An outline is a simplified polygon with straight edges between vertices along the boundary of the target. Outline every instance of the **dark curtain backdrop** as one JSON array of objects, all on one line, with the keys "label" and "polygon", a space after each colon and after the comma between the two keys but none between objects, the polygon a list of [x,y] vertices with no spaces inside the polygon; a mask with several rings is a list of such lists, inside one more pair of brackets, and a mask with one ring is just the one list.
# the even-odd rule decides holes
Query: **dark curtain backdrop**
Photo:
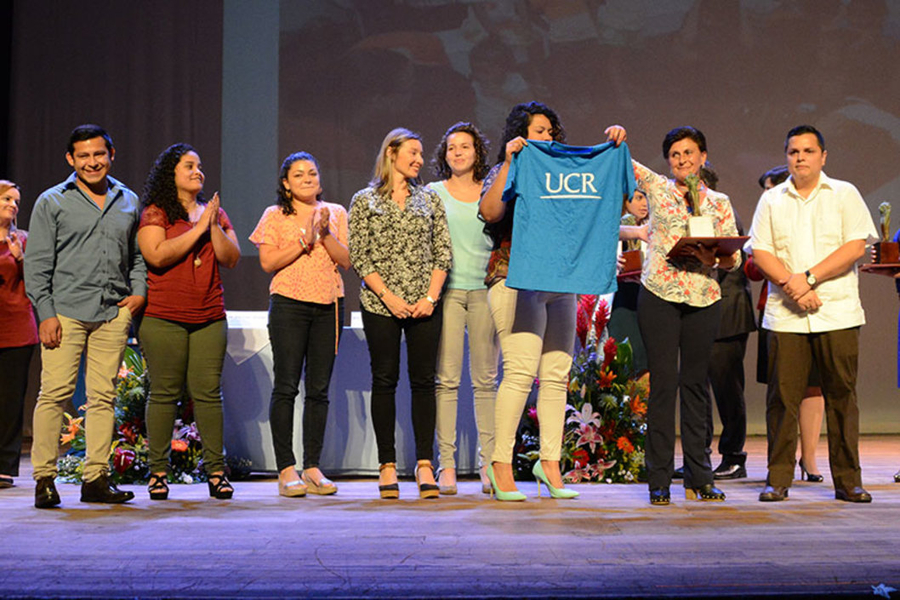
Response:
[{"label": "dark curtain backdrop", "polygon": [[64,158],[69,133],[76,125],[93,122],[107,128],[115,144],[117,156],[111,174],[139,193],[148,171],[158,153],[173,142],[185,141],[197,147],[206,170],[208,191],[217,189],[220,170],[222,61],[222,4],[217,0],[167,0],[127,2],[104,0],[88,3],[39,0],[16,1],[12,29],[13,48],[8,176],[21,185],[23,199],[19,222],[26,229],[33,202],[42,191],[67,177],[71,171]]}]

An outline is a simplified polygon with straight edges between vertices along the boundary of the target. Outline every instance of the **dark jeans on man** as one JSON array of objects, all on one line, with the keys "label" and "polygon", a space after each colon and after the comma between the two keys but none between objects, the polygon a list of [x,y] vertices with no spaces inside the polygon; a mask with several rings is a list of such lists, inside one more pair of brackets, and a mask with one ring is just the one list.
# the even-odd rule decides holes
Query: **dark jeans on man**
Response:
[{"label": "dark jeans on man", "polygon": [[798,433],[799,407],[809,382],[809,373],[814,363],[818,366],[824,395],[830,467],[835,488],[848,490],[861,485],[861,471],[858,452],[859,416],[856,393],[859,327],[808,334],[800,333],[769,332],[769,365],[766,413],[768,445],[768,484],[774,487],[789,487],[793,481]]},{"label": "dark jeans on man", "polygon": [[[715,341],[710,359],[709,381],[712,388],[718,413],[722,424],[722,431],[718,445],[718,451],[722,458],[723,465],[745,465],[746,455],[744,448],[746,436],[745,378],[743,364],[749,333],[744,333]],[[712,404],[710,403],[708,418],[707,445],[711,446],[713,434]]]},{"label": "dark jeans on man", "polygon": [[684,459],[684,488],[694,488],[714,483],[707,440],[707,416],[710,405],[709,389],[707,382],[710,356],[719,325],[720,315],[719,302],[703,308],[663,300],[642,287],[638,301],[638,320],[647,352],[650,375],[650,394],[647,415],[646,458],[649,489],[669,488],[674,470],[675,424],[676,399],[680,394],[681,436]]},{"label": "dark jeans on man", "polygon": [[28,379],[30,361],[37,345],[30,345],[20,347],[0,348],[0,368],[4,382],[0,386],[0,473],[15,477],[19,475],[19,467],[22,439],[24,400]]},{"label": "dark jeans on man", "polygon": [[362,310],[364,328],[370,355],[372,375],[371,410],[380,464],[396,462],[395,433],[395,392],[399,377],[401,333],[406,336],[408,373],[411,393],[411,412],[417,460],[433,460],[436,409],[435,382],[436,362],[442,324],[441,304],[437,304],[431,317],[418,319],[387,317]]},{"label": "dark jeans on man", "polygon": [[270,409],[270,422],[277,467],[279,471],[296,464],[293,448],[293,429],[295,400],[299,390],[300,378],[305,365],[305,393],[302,422],[303,432],[303,469],[319,466],[323,444],[329,403],[328,393],[338,344],[343,327],[344,311],[343,298],[332,304],[321,304],[294,300],[274,293],[270,299],[268,327],[273,356],[274,381]]}]

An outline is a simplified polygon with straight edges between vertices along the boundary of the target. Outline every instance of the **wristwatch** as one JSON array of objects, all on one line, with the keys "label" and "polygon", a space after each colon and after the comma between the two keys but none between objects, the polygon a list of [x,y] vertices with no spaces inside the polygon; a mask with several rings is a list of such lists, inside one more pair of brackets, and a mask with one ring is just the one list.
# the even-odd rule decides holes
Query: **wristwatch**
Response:
[{"label": "wristwatch", "polygon": [[806,270],[805,273],[806,276],[806,280],[808,284],[811,288],[816,286],[815,285],[817,284],[817,280],[816,275],[812,274],[810,270]]},{"label": "wristwatch", "polygon": [[426,300],[430,302],[433,305],[435,305],[437,301],[437,300],[433,298],[429,295],[427,295],[426,298]]}]

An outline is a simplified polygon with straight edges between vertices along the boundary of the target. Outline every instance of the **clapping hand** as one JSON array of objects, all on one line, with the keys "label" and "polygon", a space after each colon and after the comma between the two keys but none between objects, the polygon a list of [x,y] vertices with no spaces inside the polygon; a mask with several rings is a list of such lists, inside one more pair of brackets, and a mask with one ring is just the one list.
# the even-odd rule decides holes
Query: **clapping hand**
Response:
[{"label": "clapping hand", "polygon": [[23,252],[23,248],[21,240],[16,232],[12,231],[5,239],[11,254],[16,260],[20,261],[24,258]]}]

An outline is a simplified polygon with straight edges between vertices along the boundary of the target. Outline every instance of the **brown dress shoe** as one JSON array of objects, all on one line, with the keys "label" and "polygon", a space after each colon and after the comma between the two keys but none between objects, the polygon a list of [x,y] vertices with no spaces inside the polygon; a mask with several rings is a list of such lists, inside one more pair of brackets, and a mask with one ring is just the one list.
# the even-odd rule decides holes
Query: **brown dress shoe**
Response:
[{"label": "brown dress shoe", "polygon": [[856,486],[850,489],[835,489],[835,498],[843,501],[857,503],[868,503],[872,502],[872,496],[865,490],[861,487]]},{"label": "brown dress shoe", "polygon": [[55,487],[54,477],[45,477],[37,480],[35,490],[35,498],[34,503],[35,507],[41,509],[52,508],[60,504],[60,498]]},{"label": "brown dress shoe", "polygon": [[759,501],[764,502],[772,502],[783,501],[788,498],[789,488],[785,487],[774,487],[768,484],[759,495]]},{"label": "brown dress shoe", "polygon": [[100,477],[90,482],[83,482],[81,489],[81,502],[94,503],[99,503],[118,504],[126,502],[134,498],[133,492],[120,490],[110,481],[107,474]]}]

